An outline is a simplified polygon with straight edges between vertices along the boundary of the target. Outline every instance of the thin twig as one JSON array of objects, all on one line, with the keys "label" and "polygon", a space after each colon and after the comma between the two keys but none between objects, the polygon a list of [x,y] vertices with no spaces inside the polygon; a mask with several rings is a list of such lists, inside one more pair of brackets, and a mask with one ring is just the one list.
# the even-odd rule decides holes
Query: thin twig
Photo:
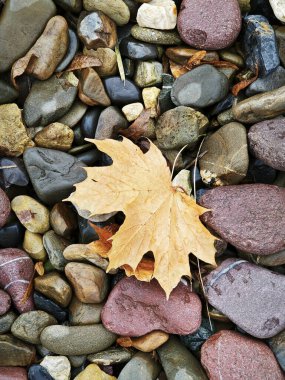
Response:
[{"label": "thin twig", "polygon": [[119,72],[121,79],[124,83],[124,87],[125,85],[125,80],[126,80],[124,68],[122,59],[121,54],[119,48],[119,44],[117,43],[115,47],[115,50],[117,61]]},{"label": "thin twig", "polygon": [[[190,168],[196,161],[196,158],[193,160],[188,164],[187,165],[185,168],[186,169]],[[205,151],[198,156],[198,159],[202,158],[207,152],[208,154],[208,150]]]},{"label": "thin twig", "polygon": [[198,258],[197,259],[198,268],[200,280],[202,288],[202,289],[206,303],[206,306],[208,317],[211,330],[213,333],[213,328],[210,315],[209,311],[208,302],[206,297],[205,290],[202,277],[201,272],[200,266],[200,262]]},{"label": "thin twig", "polygon": [[183,151],[188,145],[187,143],[186,145],[182,147],[176,156],[176,157],[173,164],[171,175],[171,179],[172,179],[174,172],[177,161],[180,155]]},{"label": "thin twig", "polygon": [[0,170],[4,169],[17,168],[17,166],[15,165],[11,165],[9,166],[0,166]]}]

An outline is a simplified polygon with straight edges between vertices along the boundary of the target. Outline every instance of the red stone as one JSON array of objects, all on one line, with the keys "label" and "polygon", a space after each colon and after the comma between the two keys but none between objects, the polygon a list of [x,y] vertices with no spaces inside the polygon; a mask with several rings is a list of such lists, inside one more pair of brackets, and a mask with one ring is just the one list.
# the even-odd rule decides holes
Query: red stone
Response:
[{"label": "red stone", "polygon": [[0,367],[0,380],[26,380],[28,379],[27,375],[27,371],[25,368],[19,367]]},{"label": "red stone", "polygon": [[224,314],[242,329],[251,335],[261,339],[270,338],[285,329],[285,276],[250,263],[244,260],[231,259],[227,259],[216,269],[204,278],[205,290],[209,303]]},{"label": "red stone", "polygon": [[165,293],[156,280],[152,280],[150,283],[138,281],[133,277],[128,278],[123,278],[115,287],[110,294],[101,314],[103,325],[109,330],[119,335],[126,336],[141,336],[155,330],[161,330],[171,334],[187,335],[195,331],[200,327],[201,321],[201,302],[198,296],[194,293],[190,291],[189,287],[181,283],[173,290],[167,301]]},{"label": "red stone", "polygon": [[10,213],[11,209],[10,203],[9,199],[4,191],[0,188],[0,227],[3,227],[6,223]]},{"label": "red stone", "polygon": [[5,249],[0,249],[0,286],[10,295],[15,306],[20,313],[31,311],[34,308],[32,294],[25,303],[23,299],[28,286],[33,277],[34,267],[33,262],[29,256],[23,251],[19,249],[11,248]]},{"label": "red stone", "polygon": [[210,380],[284,380],[284,376],[278,365],[273,353],[265,343],[242,335],[233,331],[222,330],[211,337],[203,344],[201,351],[201,362],[205,369]]},{"label": "red stone", "polygon": [[177,25],[180,36],[184,42],[199,49],[213,50],[222,49],[232,44],[238,36],[241,29],[241,14],[238,1],[236,0],[216,0],[212,1],[198,0],[183,0],[178,17]]},{"label": "red stone", "polygon": [[210,190],[201,198],[199,202],[202,206],[211,210],[202,215],[201,219],[207,226],[211,228],[226,241],[242,251],[259,255],[267,255],[282,251],[285,247],[285,189],[274,185],[256,184],[249,185],[225,186]]},{"label": "red stone", "polygon": [[10,309],[11,303],[11,299],[9,295],[4,291],[0,289],[0,316],[4,314]]}]

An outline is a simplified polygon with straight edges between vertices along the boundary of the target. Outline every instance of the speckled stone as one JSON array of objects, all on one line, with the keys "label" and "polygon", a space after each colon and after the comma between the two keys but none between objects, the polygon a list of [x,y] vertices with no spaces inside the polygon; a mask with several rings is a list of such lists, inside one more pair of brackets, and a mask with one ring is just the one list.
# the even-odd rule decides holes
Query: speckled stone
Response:
[{"label": "speckled stone", "polygon": [[120,26],[124,25],[128,23],[130,18],[130,12],[129,8],[126,3],[122,0],[115,0],[117,1],[109,0],[83,0],[83,4],[84,8],[88,11],[92,11],[97,10],[101,11],[113,20],[116,24]]},{"label": "speckled stone", "polygon": [[87,358],[89,361],[98,365],[111,365],[128,362],[132,357],[133,353],[127,349],[120,347],[116,347],[118,348],[111,348],[104,351],[89,355],[88,356]]},{"label": "speckled stone", "polygon": [[67,151],[71,148],[74,137],[74,133],[70,127],[59,122],[55,122],[45,127],[35,135],[34,142],[40,147],[54,149],[62,151]]},{"label": "speckled stone", "polygon": [[176,45],[181,43],[181,40],[176,30],[172,31],[164,31],[158,30],[151,28],[145,28],[141,27],[138,25],[134,25],[131,30],[131,35],[136,39],[144,42],[162,45]]},{"label": "speckled stone", "polygon": [[122,279],[111,292],[101,314],[103,324],[107,329],[123,336],[140,336],[154,330],[161,330],[173,334],[187,334],[198,329],[201,323],[201,303],[197,295],[191,292],[189,288],[180,283],[171,293],[169,300],[166,299],[164,292],[155,279],[149,283],[137,281],[134,277]]},{"label": "speckled stone", "polygon": [[249,144],[250,148],[254,155],[256,157],[264,162],[268,165],[278,170],[285,171],[285,149],[284,140],[285,120],[284,116],[276,119],[264,121],[256,124],[251,127],[248,134]]},{"label": "speckled stone", "polygon": [[10,308],[11,304],[11,299],[8,293],[7,294],[4,290],[0,289],[0,316],[4,315]]},{"label": "speckled stone", "polygon": [[239,327],[252,336],[262,339],[269,338],[277,334],[285,328],[285,317],[283,312],[285,305],[283,294],[285,289],[285,276],[240,259],[226,259],[218,268],[213,271],[204,279],[206,295],[209,303],[224,314]]},{"label": "speckled stone", "polygon": [[57,354],[64,355],[84,355],[99,352],[111,346],[116,341],[116,335],[105,329],[103,325],[99,324],[94,325],[82,326],[64,326],[58,325],[50,326],[44,329],[41,335],[41,341],[42,345]]},{"label": "speckled stone", "polygon": [[6,223],[8,219],[10,212],[11,208],[9,199],[5,192],[1,189],[0,190],[0,228],[4,226]]},{"label": "speckled stone", "polygon": [[34,361],[35,357],[35,347],[29,344],[27,344],[9,334],[0,335],[0,368],[3,366],[22,366],[24,367],[30,365]]},{"label": "speckled stone", "polygon": [[226,2],[222,0],[216,0],[213,2],[206,2],[202,0],[183,0],[178,17],[177,25],[179,34],[185,43],[196,48],[208,50],[222,49],[232,44],[237,38],[241,28],[241,13],[238,1],[236,0],[227,0]]},{"label": "speckled stone", "polygon": [[283,380],[284,376],[281,371],[275,359],[273,354],[266,344],[233,331],[223,330],[214,335],[202,346],[201,355],[201,361],[210,379],[215,380],[222,379],[239,380],[243,379],[268,380],[272,379],[277,380]]},{"label": "speckled stone", "polygon": [[207,226],[211,228],[226,241],[241,250],[250,253],[261,255],[269,255],[281,251],[285,246],[285,240],[284,236],[285,226],[285,221],[283,216],[285,211],[285,189],[274,185],[252,184],[251,185],[227,186],[216,188],[208,191],[199,201],[202,206],[211,210],[202,215],[201,219]]},{"label": "speckled stone", "polygon": [[[0,378],[0,380],[28,380],[27,374],[27,370],[25,368],[19,367],[1,367]],[[42,379],[38,379],[36,380],[40,380]]]}]

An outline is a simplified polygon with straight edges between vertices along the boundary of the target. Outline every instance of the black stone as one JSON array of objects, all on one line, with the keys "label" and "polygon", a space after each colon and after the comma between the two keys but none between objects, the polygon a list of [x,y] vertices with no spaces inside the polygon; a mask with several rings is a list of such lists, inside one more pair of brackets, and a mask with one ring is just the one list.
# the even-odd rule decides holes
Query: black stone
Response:
[{"label": "black stone", "polygon": [[[0,159],[0,167],[5,168],[1,170],[3,184],[6,189],[12,185],[21,186],[26,186],[29,182],[29,177],[24,165],[23,160],[19,158],[6,158],[6,157]],[[7,167],[11,166],[11,168]]]},{"label": "black stone", "polygon": [[44,311],[51,314],[52,315],[57,319],[57,321],[61,323],[66,321],[68,319],[68,315],[67,311],[58,305],[53,301],[47,298],[40,293],[36,292],[34,292],[33,296],[35,305],[37,310],[38,309]]},{"label": "black stone", "polygon": [[28,375],[28,379],[31,380],[54,380],[54,379],[49,373],[47,370],[47,369],[40,365],[33,365],[29,368]]},{"label": "black stone", "polygon": [[82,135],[86,138],[90,138],[94,139],[95,138],[95,134],[99,118],[102,111],[102,107],[96,107],[96,106],[87,110],[81,121],[81,126],[80,124]]},{"label": "black stone", "polygon": [[8,222],[5,226],[0,229],[0,247],[3,248],[17,248],[22,242],[24,237],[25,229],[21,223],[17,220],[13,220],[15,221]]},{"label": "black stone", "polygon": [[96,240],[98,240],[98,236],[94,229],[90,225],[88,220],[82,217],[78,216],[79,234],[79,243],[86,244],[90,243]]},{"label": "black stone", "polygon": [[64,57],[57,67],[55,71],[56,72],[60,72],[66,69],[66,68],[70,63],[74,57],[79,48],[79,41],[77,36],[75,32],[70,28],[69,29],[69,44],[68,49]]},{"label": "black stone", "polygon": [[155,60],[160,57],[159,56],[158,50],[156,46],[155,45],[139,41],[131,37],[126,38],[121,41],[120,45],[120,51],[122,55],[123,56],[131,59],[138,60]]},{"label": "black stone", "polygon": [[277,170],[265,164],[262,160],[256,159],[251,159],[250,162],[248,172],[245,181],[257,183],[273,184],[277,176]]},{"label": "black stone", "polygon": [[0,104],[4,104],[13,102],[18,96],[19,94],[17,90],[12,85],[7,77],[3,75],[0,81]]},{"label": "black stone", "polygon": [[56,150],[41,148],[30,148],[24,152],[24,162],[35,191],[40,200],[45,203],[52,205],[68,197],[73,190],[73,186],[75,183],[82,182],[86,177],[86,171],[81,167],[85,165],[79,161],[74,157],[69,154]]},{"label": "black stone", "polygon": [[169,110],[174,108],[175,106],[171,99],[171,90],[175,79],[172,75],[168,74],[162,74],[162,79],[163,83],[161,91],[159,95],[158,101],[160,112],[161,114]]},{"label": "black stone", "polygon": [[103,80],[105,87],[107,93],[113,105],[125,106],[124,105],[141,101],[141,92],[139,88],[130,80],[127,79],[123,82],[119,76],[113,76],[115,77],[110,77]]},{"label": "black stone", "polygon": [[213,322],[211,321],[212,327],[210,324],[209,319],[203,317],[201,327],[194,333],[188,335],[180,336],[180,339],[184,345],[192,351],[197,352],[198,352],[201,347],[205,341],[211,337],[215,332],[215,328]]},{"label": "black stone", "polygon": [[133,25],[129,23],[125,25],[120,27],[117,27],[117,36],[119,44],[123,39],[124,39],[131,36],[131,29]]},{"label": "black stone", "polygon": [[85,165],[90,166],[98,162],[101,157],[101,152],[97,151],[99,150],[95,148],[90,150],[89,150],[76,155],[76,158],[85,164]]},{"label": "black stone", "polygon": [[81,126],[79,125],[77,125],[74,129],[73,127],[74,137],[73,144],[77,146],[80,146],[85,144],[86,142],[83,135],[81,130]]},{"label": "black stone", "polygon": [[252,15],[244,17],[243,45],[246,58],[246,65],[255,73],[257,64],[260,78],[266,76],[276,69],[280,64],[280,62],[277,43],[273,27],[269,23],[267,19],[263,16],[257,15]]},{"label": "black stone", "polygon": [[233,104],[235,99],[237,99],[231,94],[229,94],[226,98],[221,101],[214,106],[211,111],[211,116],[213,116],[217,115],[226,110],[232,107]]},{"label": "black stone", "polygon": [[137,3],[133,0],[124,0],[124,1],[128,7],[130,11],[130,21],[136,22],[136,18],[138,9],[140,5],[141,4]]}]

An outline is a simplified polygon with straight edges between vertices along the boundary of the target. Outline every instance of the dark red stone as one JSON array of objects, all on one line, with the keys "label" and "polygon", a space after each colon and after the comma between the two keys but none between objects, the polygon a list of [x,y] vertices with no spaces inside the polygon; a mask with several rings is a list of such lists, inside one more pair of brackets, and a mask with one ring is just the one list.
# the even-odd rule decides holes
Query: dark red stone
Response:
[{"label": "dark red stone", "polygon": [[11,209],[10,203],[9,199],[4,191],[0,188],[0,228],[5,225],[9,216]]},{"label": "dark red stone", "polygon": [[28,378],[26,369],[21,367],[0,367],[0,380],[27,380]]},{"label": "dark red stone", "polygon": [[273,185],[257,184],[250,185],[226,186],[217,188],[207,191],[205,195],[199,201],[202,206],[212,210],[202,215],[201,219],[207,226],[211,228],[226,241],[241,250],[250,253],[261,255],[269,255],[285,249],[285,189]]},{"label": "dark red stone", "polygon": [[222,49],[232,44],[236,39],[241,29],[241,14],[239,4],[237,0],[216,0],[212,1],[198,0],[183,0],[178,17],[177,25],[180,36],[184,42],[199,49],[204,49],[211,50]]},{"label": "dark red stone", "polygon": [[138,281],[133,277],[128,278],[123,278],[114,288],[110,294],[101,314],[103,325],[109,330],[119,335],[126,336],[141,336],[155,330],[161,330],[171,334],[186,335],[195,331],[200,327],[201,321],[201,302],[198,296],[194,293],[190,291],[189,287],[181,283],[173,290],[167,301],[165,293],[156,280],[152,280],[150,283]]},{"label": "dark red stone", "polygon": [[9,295],[4,291],[0,289],[0,316],[4,314],[10,309],[11,303],[11,299]]},{"label": "dark red stone", "polygon": [[285,117],[275,119],[263,121],[252,126],[249,131],[248,135],[249,143],[250,148],[255,156],[264,162],[268,165],[278,170],[285,171]]},{"label": "dark red stone", "polygon": [[285,276],[248,262],[244,260],[232,259],[226,259],[219,267],[204,278],[205,290],[209,303],[224,314],[238,326],[251,335],[261,339],[270,338],[285,329]]},{"label": "dark red stone", "polygon": [[19,249],[11,248],[5,249],[0,249],[0,286],[10,295],[15,306],[20,313],[31,311],[34,308],[32,294],[25,303],[23,299],[28,286],[33,276],[34,267],[33,262],[29,256],[23,251]]},{"label": "dark red stone", "polygon": [[201,362],[205,369],[210,380],[284,380],[284,376],[272,352],[266,344],[262,342],[242,335],[233,331],[222,330],[211,337],[203,344],[201,351]]}]

